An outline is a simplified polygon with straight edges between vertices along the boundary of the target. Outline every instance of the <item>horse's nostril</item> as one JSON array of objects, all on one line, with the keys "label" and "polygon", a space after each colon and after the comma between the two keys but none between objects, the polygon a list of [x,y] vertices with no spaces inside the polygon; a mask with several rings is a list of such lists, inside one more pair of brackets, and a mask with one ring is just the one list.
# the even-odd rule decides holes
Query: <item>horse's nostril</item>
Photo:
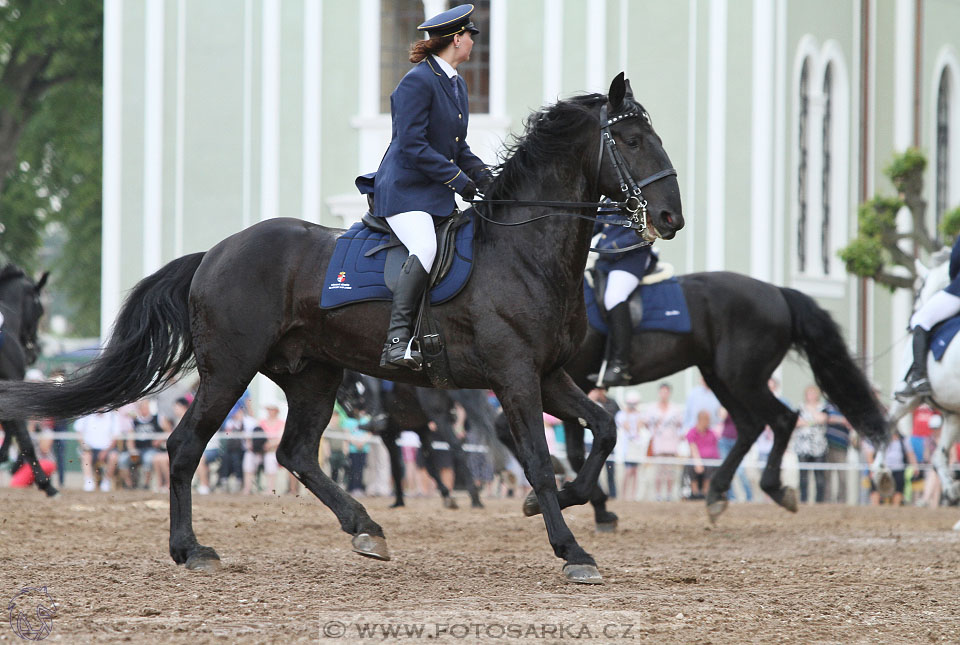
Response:
[{"label": "horse's nostril", "polygon": [[662,214],[663,219],[665,223],[672,225],[674,224],[674,218],[669,212],[665,211]]}]

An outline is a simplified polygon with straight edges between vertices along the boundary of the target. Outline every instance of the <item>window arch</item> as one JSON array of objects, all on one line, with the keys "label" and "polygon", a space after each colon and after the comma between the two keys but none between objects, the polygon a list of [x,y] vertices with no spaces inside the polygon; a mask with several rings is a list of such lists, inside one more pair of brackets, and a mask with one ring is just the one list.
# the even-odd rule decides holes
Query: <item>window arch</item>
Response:
[{"label": "window arch", "polygon": [[797,250],[798,270],[802,273],[806,271],[807,257],[806,249],[807,243],[808,195],[808,173],[809,151],[808,131],[810,111],[809,83],[810,63],[809,59],[805,59],[801,69],[799,84],[798,141],[797,191],[798,207],[797,232]]},{"label": "window arch", "polygon": [[949,70],[945,67],[941,73],[937,93],[936,136],[935,161],[936,165],[935,190],[935,218],[938,232],[942,216],[950,207],[949,198],[950,185],[949,180],[950,170],[950,161],[951,135],[956,136],[950,129],[951,89]]},{"label": "window arch", "polygon": [[822,96],[822,112],[821,186],[821,238],[820,243],[822,268],[824,275],[830,275],[831,261],[831,243],[832,237],[830,233],[831,223],[831,200],[833,195],[832,158],[832,125],[834,104],[833,97],[834,92],[833,83],[833,62],[827,64],[824,74]]}]

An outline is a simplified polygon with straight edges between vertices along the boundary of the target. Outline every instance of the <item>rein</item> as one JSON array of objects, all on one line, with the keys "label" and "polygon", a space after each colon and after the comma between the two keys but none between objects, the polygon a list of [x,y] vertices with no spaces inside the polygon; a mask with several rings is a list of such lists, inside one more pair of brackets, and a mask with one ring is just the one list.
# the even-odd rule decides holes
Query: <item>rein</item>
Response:
[{"label": "rein", "polygon": [[[483,214],[479,209],[475,209],[479,217],[489,223],[501,226],[517,226],[531,223],[548,217],[567,216],[634,229],[641,234],[647,229],[647,202],[642,193],[642,188],[666,177],[678,175],[673,167],[661,170],[639,181],[634,179],[625,160],[617,147],[610,129],[611,125],[628,118],[640,117],[638,109],[608,119],[608,107],[605,103],[600,110],[601,136],[597,167],[597,185],[605,151],[616,174],[624,201],[588,202],[579,202],[536,200],[476,199],[467,201],[472,205],[527,206],[538,206],[575,209],[614,209],[628,216],[616,219],[602,214],[559,213],[548,213],[518,222],[502,222],[491,219]],[[616,254],[652,245],[648,240],[625,248],[608,250],[591,248],[594,253]]]}]

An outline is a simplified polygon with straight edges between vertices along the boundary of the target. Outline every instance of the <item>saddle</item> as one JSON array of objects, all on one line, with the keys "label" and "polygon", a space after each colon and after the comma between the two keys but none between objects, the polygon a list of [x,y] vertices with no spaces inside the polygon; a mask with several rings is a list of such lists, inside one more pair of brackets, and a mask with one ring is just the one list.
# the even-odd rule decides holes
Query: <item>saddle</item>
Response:
[{"label": "saddle", "polygon": [[[638,295],[641,287],[667,281],[675,276],[675,269],[672,264],[658,261],[650,266],[640,282],[639,286],[631,295],[628,301],[631,318],[635,324],[643,319],[643,308],[642,299]],[[607,282],[607,274],[596,269],[596,267],[591,267],[587,272],[596,301],[597,308],[606,322],[606,310],[604,306],[604,298]]]},{"label": "saddle", "polygon": [[[452,216],[435,221],[435,230],[437,238],[437,254],[421,302],[414,326],[413,340],[418,343],[423,359],[423,367],[434,388],[454,389],[458,387],[453,378],[448,356],[445,347],[442,330],[431,314],[430,289],[444,278],[450,270],[456,251],[455,241],[456,233],[470,218],[469,212],[456,209]],[[367,193],[369,210],[361,219],[363,225],[377,232],[390,235],[388,240],[363,254],[368,257],[387,249],[387,255],[384,271],[385,284],[391,292],[395,291],[401,269],[409,254],[408,250],[396,236],[386,220],[372,215],[374,200],[373,193]]]}]

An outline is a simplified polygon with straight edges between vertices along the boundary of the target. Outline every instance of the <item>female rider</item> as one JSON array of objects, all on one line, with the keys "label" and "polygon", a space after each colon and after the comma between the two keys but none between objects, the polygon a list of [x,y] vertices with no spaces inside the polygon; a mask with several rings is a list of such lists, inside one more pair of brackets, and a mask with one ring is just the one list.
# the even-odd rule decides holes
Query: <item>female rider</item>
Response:
[{"label": "female rider", "polygon": [[960,235],[952,246],[949,268],[950,285],[935,294],[913,314],[910,323],[913,335],[913,362],[905,377],[905,386],[894,394],[899,400],[921,396],[932,396],[932,391],[927,374],[927,358],[930,330],[937,324],[960,313]]},{"label": "female rider", "polygon": [[455,211],[455,192],[470,201],[492,181],[491,171],[470,149],[465,140],[469,113],[466,83],[457,73],[458,66],[469,59],[475,34],[479,33],[470,19],[474,6],[465,3],[423,22],[417,29],[428,32],[429,39],[416,42],[411,48],[410,62],[417,63],[402,79],[391,96],[392,139],[374,179],[374,216],[386,218],[392,230],[409,252],[395,289],[387,337],[381,358],[381,367],[419,369],[423,357],[410,346],[413,318],[428,281],[436,253],[434,218],[449,217]]}]

